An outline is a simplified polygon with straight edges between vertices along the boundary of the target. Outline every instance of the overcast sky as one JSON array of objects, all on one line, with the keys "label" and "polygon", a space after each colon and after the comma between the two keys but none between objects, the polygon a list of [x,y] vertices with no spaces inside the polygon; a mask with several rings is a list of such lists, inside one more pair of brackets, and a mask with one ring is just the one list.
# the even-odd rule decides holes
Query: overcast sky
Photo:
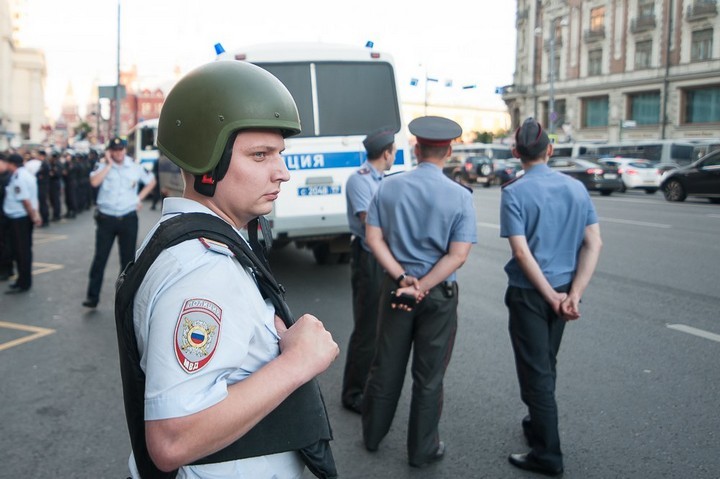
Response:
[{"label": "overcast sky", "polygon": [[[511,0],[448,0],[433,2],[407,2],[400,0],[307,0],[303,2],[295,0],[120,0],[120,63],[123,70],[136,64],[142,86],[153,87],[172,81],[175,65],[185,72],[196,66],[214,59],[213,44],[220,42],[228,52],[257,43],[292,41],[337,43],[362,46],[370,39],[377,50],[389,53],[394,57],[403,100],[422,99],[424,88],[409,86],[411,78],[434,77],[442,81],[429,85],[431,98],[500,107],[505,106],[494,92],[495,87],[510,84],[514,70],[516,2]],[[89,98],[91,84],[112,85],[116,82],[118,0],[26,0],[20,41],[23,46],[39,48],[45,51],[47,66],[47,101],[52,114],[57,116],[68,82],[72,82],[76,98],[82,109]],[[475,90],[462,90],[462,85],[477,84]],[[442,80],[453,80],[453,87],[446,88]]]}]

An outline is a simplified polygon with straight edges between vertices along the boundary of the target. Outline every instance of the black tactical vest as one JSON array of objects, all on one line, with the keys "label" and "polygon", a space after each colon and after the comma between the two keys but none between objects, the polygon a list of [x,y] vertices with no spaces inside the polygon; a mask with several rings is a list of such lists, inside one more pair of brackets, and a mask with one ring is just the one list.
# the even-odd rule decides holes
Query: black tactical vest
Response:
[{"label": "black tactical vest", "polygon": [[[257,240],[258,219],[248,225],[253,251],[229,224],[211,214],[189,213],[179,215],[161,223],[137,260],[127,265],[116,283],[115,313],[126,418],[136,465],[143,479],[175,478],[178,471],[162,472],[154,465],[146,449],[144,413],[145,375],[141,368],[133,321],[134,297],[148,269],[163,250],[184,241],[200,237],[215,240],[227,245],[241,264],[251,269],[263,296],[271,301],[277,314],[289,328],[294,323],[294,319],[284,299],[284,289],[274,279],[262,248]],[[253,428],[233,444],[192,464],[216,463],[295,450],[299,452],[309,470],[318,478],[329,479],[338,477],[329,443],[332,435],[323,398],[317,380],[312,380],[298,389]],[[260,218],[264,238],[271,238],[265,219]]]}]

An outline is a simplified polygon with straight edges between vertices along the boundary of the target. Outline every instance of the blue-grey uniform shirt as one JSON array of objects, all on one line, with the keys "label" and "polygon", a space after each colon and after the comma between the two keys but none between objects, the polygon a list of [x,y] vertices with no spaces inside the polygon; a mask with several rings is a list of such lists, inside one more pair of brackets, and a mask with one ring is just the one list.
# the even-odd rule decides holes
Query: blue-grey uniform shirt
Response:
[{"label": "blue-grey uniform shirt", "polygon": [[[426,275],[443,255],[447,253],[451,242],[477,243],[476,217],[471,192],[445,176],[440,168],[430,163],[420,163],[415,170],[385,178],[380,185],[369,207],[367,223],[382,228],[384,238],[396,260],[402,265],[407,274],[420,278]],[[445,280],[454,281],[457,276],[454,272]]]},{"label": "blue-grey uniform shirt", "polygon": [[[500,217],[501,237],[525,236],[530,250],[551,286],[556,287],[570,283],[574,276],[577,264],[577,257],[583,241],[585,228],[598,222],[596,211],[585,186],[581,182],[561,173],[552,170],[545,164],[539,164],[534,166],[519,179],[503,188],[502,192]],[[531,289],[535,288],[525,276],[516,260],[512,258],[505,267],[510,286]]]},{"label": "blue-grey uniform shirt", "polygon": [[371,251],[365,241],[365,226],[358,215],[363,212],[367,213],[370,202],[378,188],[383,177],[383,173],[376,170],[367,160],[348,180],[346,186],[347,214],[348,221],[351,233],[356,237],[360,238],[362,247],[367,251]]},{"label": "blue-grey uniform shirt", "polygon": [[99,173],[105,168],[112,168],[99,187],[96,205],[100,213],[111,216],[123,216],[136,211],[139,199],[138,194],[139,183],[147,184],[155,178],[153,174],[137,163],[131,158],[126,156],[122,164],[118,165],[113,162],[109,164],[98,163],[97,169],[90,173],[91,177]]},{"label": "blue-grey uniform shirt", "polygon": [[29,200],[34,210],[38,210],[38,191],[36,178],[24,166],[20,166],[12,175],[6,188],[4,202],[2,206],[4,214],[9,218],[14,219],[22,218],[28,216],[25,208],[22,202],[25,200]]}]

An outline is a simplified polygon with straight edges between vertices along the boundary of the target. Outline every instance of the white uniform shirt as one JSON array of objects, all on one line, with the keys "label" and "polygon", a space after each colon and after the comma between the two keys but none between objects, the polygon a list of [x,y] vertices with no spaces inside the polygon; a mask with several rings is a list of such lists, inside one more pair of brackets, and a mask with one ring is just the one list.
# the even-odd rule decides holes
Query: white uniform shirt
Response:
[{"label": "white uniform shirt", "polygon": [[3,205],[3,212],[8,218],[15,219],[22,218],[27,216],[27,212],[22,202],[29,199],[33,209],[38,210],[38,191],[36,178],[26,168],[21,166],[12,175],[6,188],[5,197]]},{"label": "white uniform shirt", "polygon": [[138,164],[129,156],[125,156],[123,163],[118,165],[113,162],[109,165],[104,163],[98,163],[95,170],[90,173],[91,178],[108,167],[112,169],[100,184],[96,202],[97,208],[102,214],[119,217],[136,211],[139,199],[138,188],[140,183],[147,184],[153,180],[154,175]]},{"label": "white uniform shirt", "polygon": [[[251,274],[237,262],[227,247],[198,240],[190,240],[163,251],[150,268],[135,297],[134,320],[142,368],[146,375],[145,420],[156,420],[190,415],[212,406],[227,398],[227,386],[242,380],[279,355],[279,339],[274,323],[274,307],[263,299]],[[305,467],[296,451],[277,454],[216,464],[182,467],[178,478],[301,478]],[[198,212],[212,214],[210,210],[190,199],[170,198],[164,201],[162,221],[180,213]],[[133,477],[139,478],[131,455],[130,466]],[[142,250],[154,231],[150,231],[138,253]]]}]

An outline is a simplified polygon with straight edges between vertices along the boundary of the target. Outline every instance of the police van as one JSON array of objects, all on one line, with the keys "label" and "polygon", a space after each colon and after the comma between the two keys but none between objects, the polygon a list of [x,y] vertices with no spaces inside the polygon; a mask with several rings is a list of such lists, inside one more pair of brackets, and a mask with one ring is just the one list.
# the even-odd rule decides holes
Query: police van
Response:
[{"label": "police van", "polygon": [[[412,162],[401,112],[401,104],[393,59],[390,55],[367,48],[325,44],[290,43],[257,45],[222,55],[220,61],[246,61],[262,67],[274,75],[288,88],[298,107],[302,132],[285,140],[286,148],[283,156],[291,178],[284,184],[272,212],[268,217],[272,224],[274,249],[293,242],[300,247],[311,248],[317,262],[321,264],[349,259],[350,233],[346,215],[345,185],[348,179],[367,158],[362,141],[369,132],[388,125],[396,131],[397,155],[391,172],[411,169]],[[168,160],[160,160],[160,184],[166,192],[183,186],[176,169]]]},{"label": "police van", "polygon": [[127,153],[147,170],[152,172],[156,162],[158,161],[160,154],[157,145],[157,131],[158,119],[151,119],[142,121],[133,126],[128,133],[127,138]]}]

